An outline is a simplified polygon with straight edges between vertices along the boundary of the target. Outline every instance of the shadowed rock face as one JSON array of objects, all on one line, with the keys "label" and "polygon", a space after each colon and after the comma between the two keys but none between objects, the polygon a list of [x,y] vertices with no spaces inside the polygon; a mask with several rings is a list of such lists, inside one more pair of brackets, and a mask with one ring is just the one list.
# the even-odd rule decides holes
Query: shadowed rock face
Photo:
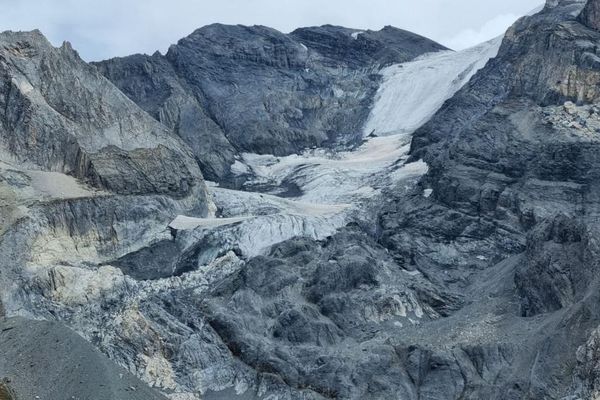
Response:
[{"label": "shadowed rock face", "polygon": [[[598,128],[595,124],[600,67],[596,62],[600,35],[577,19],[586,2],[553,2],[540,14],[519,20],[508,32],[497,58],[491,61],[424,126],[416,132],[412,145],[413,159],[424,157],[431,169],[421,184],[434,192],[428,200],[421,199],[391,206],[382,216],[382,241],[399,259],[425,273],[434,281],[442,280],[444,287],[469,288],[464,291],[469,297],[476,286],[501,286],[489,265],[504,265],[509,272],[504,278],[514,299],[505,301],[504,311],[495,310],[493,314],[516,317],[515,324],[530,324],[531,331],[523,336],[516,332],[516,325],[509,324],[495,332],[513,332],[513,345],[524,339],[524,346],[510,363],[524,368],[525,382],[504,376],[523,391],[519,398],[561,398],[572,395],[590,398],[588,393],[597,393],[597,379],[590,369],[594,359],[596,338],[589,336],[600,322],[595,305],[599,285],[598,260],[600,252],[595,238],[600,210],[598,176],[600,169]],[[583,371],[575,381],[573,373],[576,369]]]},{"label": "shadowed rock face", "polygon": [[352,29],[330,26],[299,29],[288,35],[266,27],[229,26],[216,24],[199,29],[170,48],[166,55],[143,56],[139,55],[96,63],[101,72],[141,107],[174,131],[189,144],[209,179],[235,184],[229,168],[234,162],[234,156],[240,152],[281,155],[293,154],[310,147],[331,146],[342,143],[355,143],[362,138],[362,128],[378,86],[379,78],[376,74],[380,67],[410,60],[422,54],[445,49],[441,45],[414,34],[390,27],[378,32],[362,32]]},{"label": "shadowed rock face", "polygon": [[530,233],[525,261],[515,277],[516,286],[520,290],[522,301],[522,315],[531,316],[556,311],[571,305],[587,291],[589,283],[593,280],[596,268],[590,264],[594,257],[586,257],[585,251],[589,251],[589,240],[586,236],[585,227],[576,220],[558,216],[553,221],[544,221]]},{"label": "shadowed rock face", "polygon": [[586,5],[579,18],[582,23],[587,26],[591,28],[596,30],[600,30],[600,2],[596,0],[589,0]]}]

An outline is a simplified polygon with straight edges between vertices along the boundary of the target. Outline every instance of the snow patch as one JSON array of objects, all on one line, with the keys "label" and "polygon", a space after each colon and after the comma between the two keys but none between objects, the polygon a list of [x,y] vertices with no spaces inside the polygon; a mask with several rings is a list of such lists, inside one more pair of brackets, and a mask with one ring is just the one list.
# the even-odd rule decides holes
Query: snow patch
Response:
[{"label": "snow patch", "polygon": [[75,178],[58,172],[34,171],[29,171],[27,172],[31,179],[31,185],[36,190],[44,197],[65,199],[76,198],[91,197],[95,195],[95,193],[93,189],[87,187]]},{"label": "snow patch", "polygon": [[378,191],[372,185],[383,186],[377,183],[389,180],[387,174],[398,168],[396,164],[406,158],[410,147],[410,135],[395,135],[393,136],[369,138],[363,145],[353,151],[335,153],[322,149],[308,151],[300,155],[292,155],[284,157],[277,157],[270,155],[261,155],[247,153],[243,155],[244,161],[256,177],[252,184],[269,184],[273,186],[279,186],[286,182],[292,182],[298,186],[303,193],[296,200],[313,203],[336,204],[347,204],[372,195]]},{"label": "snow patch", "polygon": [[34,91],[34,87],[31,84],[31,83],[25,80],[18,80],[13,78],[12,81],[13,83],[19,90],[25,96]]},{"label": "snow patch", "polygon": [[358,39],[359,35],[366,33],[363,31],[357,31],[359,32],[355,32],[351,34],[352,38],[356,40]]},{"label": "snow patch", "polygon": [[[458,53],[450,51],[429,54],[411,62],[386,68],[382,72],[384,79],[364,131],[369,136],[361,146],[350,151],[337,152],[326,149],[315,149],[284,157],[246,153],[230,167],[233,174],[253,177],[246,184],[247,192],[211,187],[213,200],[224,218],[195,218],[181,215],[174,219],[169,226],[174,229],[187,231],[186,235],[194,242],[204,241],[210,247],[205,250],[204,262],[224,251],[237,249],[246,257],[257,256],[273,245],[294,237],[325,238],[350,222],[358,220],[370,221],[384,190],[392,188],[411,190],[415,184],[429,169],[424,161],[407,163],[413,131],[424,123],[492,57],[497,53],[501,38]],[[433,191],[427,188],[422,195],[429,198]],[[294,198],[282,198],[275,194],[285,193]],[[362,32],[354,32],[353,37],[357,38]]]}]

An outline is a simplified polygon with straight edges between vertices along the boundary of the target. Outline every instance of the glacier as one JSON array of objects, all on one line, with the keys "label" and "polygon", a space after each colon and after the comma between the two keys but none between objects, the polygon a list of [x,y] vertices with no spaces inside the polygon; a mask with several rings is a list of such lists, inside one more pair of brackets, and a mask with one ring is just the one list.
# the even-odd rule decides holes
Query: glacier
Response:
[{"label": "glacier", "polygon": [[[198,231],[193,238],[210,236],[224,247],[219,252],[213,251],[214,256],[235,247],[246,257],[258,255],[274,244],[298,236],[322,239],[332,234],[337,229],[353,221],[374,224],[370,219],[374,203],[381,201],[381,192],[387,188],[401,186],[412,187],[429,168],[423,161],[407,163],[412,133],[422,125],[480,69],[498,52],[503,37],[498,38],[459,52],[445,51],[424,55],[413,61],[384,68],[380,72],[383,78],[365,127],[363,144],[352,150],[338,151],[323,149],[309,149],[300,154],[280,157],[248,153],[243,153],[230,169],[234,175],[249,177],[245,191],[224,189],[215,184],[211,185],[212,199],[221,214],[219,218],[196,218],[180,215],[171,222],[170,227],[177,230]],[[290,196],[285,193],[290,185],[297,189]],[[425,189],[424,197],[431,196],[431,189]]]}]

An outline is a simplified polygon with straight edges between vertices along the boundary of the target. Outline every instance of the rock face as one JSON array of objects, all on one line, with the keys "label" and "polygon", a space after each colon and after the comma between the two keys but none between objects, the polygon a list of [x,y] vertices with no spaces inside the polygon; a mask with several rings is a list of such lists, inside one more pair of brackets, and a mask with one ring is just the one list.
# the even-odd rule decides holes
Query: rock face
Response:
[{"label": "rock face", "polygon": [[173,129],[189,144],[209,179],[220,181],[231,181],[230,168],[239,152],[281,155],[297,153],[306,148],[328,146],[343,143],[355,143],[362,138],[362,128],[378,86],[377,72],[381,66],[408,61],[424,53],[444,50],[441,45],[414,34],[390,27],[377,32],[366,32],[331,26],[299,29],[288,35],[266,27],[225,26],[216,24],[199,29],[170,48],[166,55],[136,56],[110,60],[94,65],[135,102],[168,127]]},{"label": "rock face", "polygon": [[600,30],[600,2],[596,1],[588,1],[586,5],[579,18],[582,23],[587,26],[591,28],[596,30]]},{"label": "rock face", "polygon": [[[431,169],[421,184],[432,192],[428,200],[394,205],[382,215],[382,243],[397,253],[396,257],[438,281],[471,297],[475,288],[501,286],[499,279],[509,286],[503,305],[491,313],[502,323],[495,328],[495,335],[509,335],[513,357],[509,363],[524,369],[523,376],[531,376],[525,382],[504,375],[501,381],[514,382],[515,398],[567,398],[571,395],[589,398],[573,381],[573,368],[581,362],[581,371],[588,371],[590,390],[595,390],[594,375],[589,376],[592,351],[580,350],[599,321],[594,304],[598,287],[598,250],[595,238],[598,219],[598,133],[595,127],[595,105],[599,99],[596,47],[600,40],[597,32],[580,23],[578,16],[586,3],[565,1],[549,5],[542,13],[520,20],[508,31],[497,57],[491,61],[426,124],[415,133],[412,145],[412,158],[425,158]],[[453,319],[467,309],[484,307],[475,300],[455,314]],[[532,330],[523,337],[513,317]],[[494,268],[504,268],[505,276],[501,278],[493,272]],[[502,368],[494,360],[487,368]],[[486,397],[480,392],[476,398]]]},{"label": "rock face", "polygon": [[0,77],[2,84],[0,103],[4,111],[1,116],[0,135],[3,146],[3,159],[43,170],[64,173],[87,182],[94,187],[119,194],[162,194],[180,198],[186,197],[194,191],[203,190],[202,175],[189,151],[180,140],[140,109],[94,69],[83,62],[67,43],[57,50],[37,31],[27,33],[3,33],[0,37]]},{"label": "rock face", "polygon": [[[2,262],[0,273],[0,314],[49,317],[40,315],[22,294],[42,290],[43,276],[54,280],[50,287],[60,286],[60,282],[84,283],[79,292],[61,293],[64,298],[81,305],[107,295],[121,281],[106,268],[97,274],[81,269],[79,275],[71,269],[52,271],[44,267],[51,265],[84,265],[91,260],[98,262],[134,251],[151,241],[170,236],[166,225],[178,214],[184,212],[204,217],[213,211],[202,175],[191,151],[184,142],[131,101],[93,67],[86,64],[68,44],[56,49],[38,31],[28,32],[5,32],[0,34],[0,207]],[[12,320],[1,323],[0,345],[5,356],[0,364],[0,379],[8,378],[3,387],[5,394],[17,398],[37,398],[160,399],[164,398],[93,350],[87,342],[58,324]],[[86,284],[79,280],[86,271],[91,279]]]},{"label": "rock face", "polygon": [[[258,372],[270,390],[285,390],[284,384],[303,394],[304,398],[388,398],[396,396],[407,399],[417,398],[418,386],[412,379],[420,367],[408,365],[405,360],[420,356],[420,350],[397,347],[389,341],[401,327],[437,319],[449,310],[434,308],[442,303],[451,308],[454,299],[437,297],[439,292],[419,274],[414,275],[399,268],[385,250],[357,228],[348,228],[321,243],[298,238],[274,247],[268,256],[253,258],[240,272],[229,277],[198,304],[210,325],[223,340],[233,355]],[[428,383],[433,391],[444,390],[433,381]]]}]

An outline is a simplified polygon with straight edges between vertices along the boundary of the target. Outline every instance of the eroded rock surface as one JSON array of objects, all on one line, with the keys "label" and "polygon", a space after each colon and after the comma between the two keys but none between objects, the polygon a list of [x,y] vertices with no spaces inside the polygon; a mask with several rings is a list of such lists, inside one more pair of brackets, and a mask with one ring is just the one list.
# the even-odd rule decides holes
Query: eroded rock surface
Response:
[{"label": "eroded rock surface", "polygon": [[26,33],[5,32],[0,37],[0,78],[2,82],[0,105],[3,111],[1,118],[2,160],[39,169],[67,174],[89,183],[94,187],[120,194],[157,194],[184,198],[195,190],[200,197],[204,187],[201,173],[188,148],[174,135],[139,108],[93,68],[83,62],[67,42],[60,48],[55,48],[37,31]]},{"label": "eroded rock surface", "polygon": [[600,30],[600,2],[596,1],[597,0],[592,0],[587,2],[585,7],[580,16],[580,21],[585,25],[591,28],[596,30]]}]

